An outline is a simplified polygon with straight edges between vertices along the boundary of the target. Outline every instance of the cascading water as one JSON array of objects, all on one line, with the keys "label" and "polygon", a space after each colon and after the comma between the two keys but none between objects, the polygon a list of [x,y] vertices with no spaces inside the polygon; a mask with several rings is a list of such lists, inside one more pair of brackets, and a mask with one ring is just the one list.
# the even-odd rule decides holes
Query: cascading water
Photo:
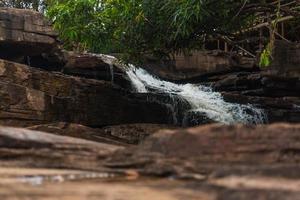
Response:
[{"label": "cascading water", "polygon": [[249,104],[247,105],[243,105],[232,103],[225,102],[221,94],[217,92],[215,92],[209,87],[199,85],[189,84],[177,84],[161,80],[153,76],[143,69],[134,67],[133,65],[129,65],[127,70],[127,74],[137,92],[142,93],[148,93],[152,92],[167,94],[172,96],[176,96],[189,103],[190,109],[186,110],[182,122],[183,125],[189,116],[195,115],[196,117],[203,114],[208,118],[214,121],[219,122],[226,124],[233,124],[237,123],[250,124],[258,124],[266,122],[266,118],[263,110],[256,108]]},{"label": "cascading water", "polygon": [[111,78],[111,82],[114,83],[114,63],[118,61],[118,59],[112,56],[103,54],[89,54],[95,57],[99,57],[101,59],[106,63],[109,65],[109,71]]},{"label": "cascading water", "polygon": [[114,68],[113,64],[109,64],[110,69],[111,81],[113,84],[114,82]]}]

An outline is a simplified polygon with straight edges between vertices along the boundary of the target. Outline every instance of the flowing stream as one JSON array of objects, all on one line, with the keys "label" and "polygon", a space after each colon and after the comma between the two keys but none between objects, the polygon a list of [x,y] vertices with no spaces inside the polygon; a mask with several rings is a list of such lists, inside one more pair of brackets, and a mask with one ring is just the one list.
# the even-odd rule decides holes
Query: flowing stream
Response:
[{"label": "flowing stream", "polygon": [[[196,120],[204,115],[210,120],[226,124],[234,124],[238,123],[247,124],[258,124],[265,123],[266,119],[264,111],[261,109],[256,108],[250,104],[244,105],[226,102],[220,93],[213,91],[210,87],[192,84],[177,84],[161,80],[148,73],[147,71],[141,68],[137,68],[130,64],[127,70],[127,74],[131,81],[133,86],[138,93],[157,93],[169,95],[171,98],[175,96],[189,104],[189,109],[184,111],[184,116],[181,122],[175,121],[183,126],[187,120]],[[173,106],[173,110],[177,110],[174,107],[175,106],[174,102],[168,105]]]}]

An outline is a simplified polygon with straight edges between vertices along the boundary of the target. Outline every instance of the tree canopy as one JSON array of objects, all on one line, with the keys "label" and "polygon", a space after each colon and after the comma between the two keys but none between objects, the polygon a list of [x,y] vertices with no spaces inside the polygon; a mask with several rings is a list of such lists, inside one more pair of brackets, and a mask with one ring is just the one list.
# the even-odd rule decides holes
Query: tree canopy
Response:
[{"label": "tree canopy", "polygon": [[85,47],[93,51],[110,52],[126,52],[133,56],[137,56],[141,53],[167,54],[181,50],[199,47],[207,35],[212,35],[220,33],[225,34],[235,31],[248,24],[253,18],[253,14],[241,15],[238,13],[245,0],[226,0],[222,1],[212,0],[181,0],[177,1],[171,0],[107,0],[52,0],[49,7],[48,15],[54,22],[56,28],[60,31],[62,38],[66,41],[68,45],[80,44],[80,47]]},{"label": "tree canopy", "polygon": [[269,16],[269,21],[287,14],[292,16],[299,12],[299,6],[292,10],[280,9],[277,8],[277,3],[284,3],[289,4],[294,1],[286,0],[221,0],[157,0],[27,0],[23,1],[17,0],[2,0],[9,4],[14,4],[18,7],[31,7],[37,10],[42,6],[47,5],[46,14],[53,22],[67,48],[74,49],[105,53],[119,53],[126,54],[132,58],[139,58],[140,55],[149,53],[153,55],[162,56],[167,56],[173,53],[194,49],[199,49],[207,39],[223,36],[232,38],[234,34],[255,24],[261,22],[261,16]]}]

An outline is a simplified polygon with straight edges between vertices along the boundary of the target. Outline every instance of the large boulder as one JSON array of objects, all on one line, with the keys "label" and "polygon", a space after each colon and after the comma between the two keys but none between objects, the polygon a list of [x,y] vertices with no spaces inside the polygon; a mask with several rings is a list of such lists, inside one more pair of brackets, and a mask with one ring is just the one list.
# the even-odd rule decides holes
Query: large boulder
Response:
[{"label": "large boulder", "polygon": [[[26,59],[26,56],[33,56],[40,55],[43,53],[48,53],[57,47],[57,43],[56,39],[57,35],[53,30],[50,23],[44,18],[43,14],[29,10],[9,8],[0,8],[0,58],[6,58],[12,60],[20,61]],[[27,62],[31,62],[28,59]]]},{"label": "large boulder", "polygon": [[109,82],[93,80],[83,79],[56,73],[51,73],[8,61],[0,60],[0,124],[18,126],[27,126],[46,123],[51,123],[55,121],[60,121],[78,123],[93,127],[100,127],[110,125],[129,123],[172,123],[171,116],[167,107],[158,103],[152,102],[148,102],[146,96],[137,96],[128,93],[120,88],[115,86]]}]

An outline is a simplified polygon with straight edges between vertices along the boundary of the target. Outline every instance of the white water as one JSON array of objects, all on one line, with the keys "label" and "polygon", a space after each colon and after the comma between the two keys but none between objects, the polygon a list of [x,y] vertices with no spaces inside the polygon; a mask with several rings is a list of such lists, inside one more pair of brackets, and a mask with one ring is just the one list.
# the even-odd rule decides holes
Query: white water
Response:
[{"label": "white water", "polygon": [[[212,91],[212,89],[208,87],[191,84],[177,84],[161,80],[153,76],[146,71],[140,68],[137,68],[132,65],[130,65],[127,70],[127,74],[131,81],[137,92],[142,93],[147,93],[154,91],[158,93],[162,93],[172,95],[176,95],[190,104],[191,109],[186,111],[185,116],[192,114],[205,114],[206,117],[214,121],[220,122],[226,124],[233,124],[237,123],[250,124],[258,124],[266,122],[266,118],[263,110],[256,108],[250,104],[246,105],[242,105],[238,104],[225,102],[221,94],[217,92]],[[184,118],[182,123],[183,125],[185,120]]]}]

